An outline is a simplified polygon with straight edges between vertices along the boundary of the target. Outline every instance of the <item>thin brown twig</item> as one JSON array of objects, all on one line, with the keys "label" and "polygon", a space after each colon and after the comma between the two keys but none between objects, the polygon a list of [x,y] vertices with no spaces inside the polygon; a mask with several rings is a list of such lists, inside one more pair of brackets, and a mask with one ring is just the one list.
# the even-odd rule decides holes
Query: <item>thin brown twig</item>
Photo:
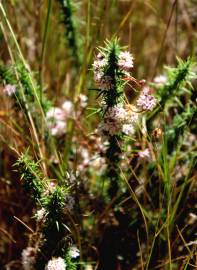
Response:
[{"label": "thin brown twig", "polygon": [[155,77],[157,70],[158,65],[160,61],[160,59],[162,55],[165,42],[169,28],[173,15],[176,5],[178,0],[175,0],[172,6],[170,14],[168,20],[166,28],[164,33],[163,36],[160,47],[157,59],[156,58],[155,68],[154,66],[153,71],[152,80]]}]

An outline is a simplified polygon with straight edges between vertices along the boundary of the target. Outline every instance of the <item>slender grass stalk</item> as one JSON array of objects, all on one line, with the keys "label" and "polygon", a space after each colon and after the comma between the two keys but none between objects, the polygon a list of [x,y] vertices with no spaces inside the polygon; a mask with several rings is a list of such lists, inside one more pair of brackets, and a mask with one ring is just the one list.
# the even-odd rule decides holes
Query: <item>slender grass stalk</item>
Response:
[{"label": "slender grass stalk", "polygon": [[[25,105],[25,106],[27,109],[27,118],[28,118],[32,128],[34,137],[39,150],[40,157],[41,157],[43,161],[42,160],[43,168],[44,169],[46,176],[47,174],[46,166],[44,160],[44,156],[41,148],[40,145],[39,139],[35,124],[33,120],[33,118],[30,111],[28,109],[28,104],[25,96],[23,91],[23,87],[20,81],[18,72],[16,68],[14,68],[15,74],[21,90],[21,94],[23,98]],[[10,56],[13,66],[16,66],[16,62],[15,61],[14,56],[11,49],[9,45],[8,46],[8,48]],[[4,29],[2,22],[1,24],[1,28],[2,30],[6,41],[8,41],[7,35],[5,30]],[[19,99],[18,101],[20,106],[22,110],[23,112],[24,110],[24,109],[20,103]],[[1,8],[1,4],[0,2],[0,6]],[[19,46],[18,44],[17,42],[17,46]],[[10,43],[6,43],[8,44]],[[20,51],[20,48],[19,49]]]},{"label": "slender grass stalk", "polygon": [[164,174],[163,173],[164,179],[164,187],[165,185],[166,198],[169,206],[171,199],[171,181],[169,169],[169,163],[168,159],[167,142],[166,137],[164,134],[162,145],[162,162]]},{"label": "slender grass stalk", "polygon": [[188,185],[189,176],[193,167],[195,166],[196,162],[195,157],[191,159],[189,167],[188,173],[184,180],[184,182],[181,187],[181,189],[179,193],[178,197],[172,209],[172,211],[170,219],[170,223],[172,223],[173,224],[176,214],[180,204],[180,202],[183,196],[183,194],[187,185]]},{"label": "slender grass stalk", "polygon": [[121,178],[123,178],[123,179],[127,185],[130,193],[131,195],[131,196],[138,206],[141,212],[143,218],[146,231],[147,241],[149,240],[149,235],[148,226],[146,218],[147,215],[145,210],[143,206],[140,203],[135,193],[131,187],[125,175],[121,169]]},{"label": "slender grass stalk", "polygon": [[178,0],[174,0],[169,16],[166,28],[164,33],[163,36],[161,43],[159,52],[153,71],[154,72],[152,76],[152,80],[155,77],[157,70],[158,65],[163,52],[163,50],[165,42],[169,28],[170,24],[172,20],[173,14],[176,10],[176,7]]},{"label": "slender grass stalk", "polygon": [[51,10],[52,10],[52,0],[48,0],[47,14],[45,24],[43,38],[41,54],[40,64],[39,69],[39,83],[41,87],[40,92],[40,100],[42,104],[42,90],[43,74],[43,68],[45,56],[46,46],[48,30],[49,26]]},{"label": "slender grass stalk", "polygon": [[170,232],[171,228],[170,223],[170,218],[171,212],[170,201],[169,201],[167,209],[167,222],[166,231],[167,237],[168,253],[168,258],[169,262],[168,265],[169,265],[168,269],[171,270],[172,270],[172,265],[171,250],[171,240],[170,242],[171,237]]}]

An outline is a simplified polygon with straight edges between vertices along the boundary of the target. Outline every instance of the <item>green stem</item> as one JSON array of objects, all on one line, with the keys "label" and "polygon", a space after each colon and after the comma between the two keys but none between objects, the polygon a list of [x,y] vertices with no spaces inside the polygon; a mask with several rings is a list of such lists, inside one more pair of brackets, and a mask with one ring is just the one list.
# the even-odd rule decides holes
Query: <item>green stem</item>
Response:
[{"label": "green stem", "polygon": [[27,70],[28,72],[28,76],[32,86],[32,89],[33,91],[41,111],[43,117],[44,117],[44,113],[42,107],[37,93],[35,84],[32,78],[31,70],[30,69],[26,62],[24,57],[22,53],[19,45],[13,30],[11,25],[9,21],[4,8],[2,4],[2,2],[0,2],[0,9],[2,13],[4,19],[7,25],[12,37],[17,50],[21,60],[24,66]]}]

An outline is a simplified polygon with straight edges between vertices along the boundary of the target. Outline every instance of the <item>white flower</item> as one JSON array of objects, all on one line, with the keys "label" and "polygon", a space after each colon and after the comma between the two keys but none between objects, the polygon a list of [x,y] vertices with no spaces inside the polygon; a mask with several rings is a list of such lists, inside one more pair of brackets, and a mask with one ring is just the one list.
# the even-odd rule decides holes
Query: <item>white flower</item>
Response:
[{"label": "white flower", "polygon": [[122,130],[126,135],[133,135],[135,131],[134,128],[132,124],[124,124]]},{"label": "white flower", "polygon": [[104,72],[102,71],[98,71],[94,73],[94,80],[97,85],[99,85],[103,76],[104,76]]},{"label": "white flower", "polygon": [[158,75],[160,76],[156,76],[153,81],[153,82],[159,86],[161,86],[167,82],[167,77],[164,75]]},{"label": "white flower", "polygon": [[38,222],[39,222],[43,221],[46,215],[46,210],[43,208],[41,208],[41,209],[37,211],[36,216]]},{"label": "white flower", "polygon": [[150,94],[150,90],[149,87],[144,87],[142,92],[140,96],[137,101],[137,105],[141,110],[145,111],[149,111],[153,110],[153,109],[156,105],[157,103],[155,97]]},{"label": "white flower", "polygon": [[50,162],[55,164],[59,164],[59,159],[54,155],[53,154],[50,158]]},{"label": "white flower", "polygon": [[95,74],[95,81],[98,87],[102,90],[110,90],[113,86],[111,77],[109,76],[103,75],[102,77],[101,73],[97,73],[99,74]]},{"label": "white flower", "polygon": [[146,150],[140,151],[138,153],[138,157],[139,155],[140,159],[150,158],[150,152],[148,148],[144,149]]},{"label": "white flower", "polygon": [[116,106],[108,108],[107,112],[105,114],[104,119],[112,119],[116,121],[122,123],[120,122],[124,122],[127,116],[127,113],[122,104],[117,104]]},{"label": "white flower", "polygon": [[86,148],[82,146],[80,147],[79,147],[78,151],[80,154],[83,160],[87,160],[88,163],[90,158],[88,148]]},{"label": "white flower", "polygon": [[106,120],[102,122],[101,123],[98,128],[98,129],[101,134],[102,135],[106,135],[108,134],[112,136],[117,134],[122,131],[122,125],[114,120],[112,119],[108,120]]},{"label": "white flower", "polygon": [[59,257],[58,258],[54,258],[49,261],[45,267],[45,270],[66,270],[66,264],[63,258]]},{"label": "white flower", "polygon": [[101,53],[99,53],[93,63],[93,67],[94,71],[97,71],[102,69],[107,65],[107,61]]},{"label": "white flower", "polygon": [[16,86],[15,85],[7,84],[6,86],[5,84],[4,90],[3,90],[6,95],[11,96],[16,92]]},{"label": "white flower", "polygon": [[88,148],[86,148],[82,146],[81,145],[78,149],[78,153],[79,153],[81,158],[81,162],[78,165],[78,170],[81,171],[82,171],[89,165],[90,161],[90,154]]},{"label": "white flower", "polygon": [[88,97],[86,95],[82,94],[80,94],[78,98],[79,102],[81,107],[84,108],[87,106],[88,102]]},{"label": "white flower", "polygon": [[68,118],[73,117],[74,109],[73,103],[71,101],[67,100],[62,104],[62,108],[65,114],[65,117]]},{"label": "white flower", "polygon": [[66,129],[67,123],[66,124],[67,119],[73,117],[74,113],[73,104],[72,102],[67,100],[62,104],[62,108],[56,107],[50,108],[48,112],[46,113],[47,125],[51,132],[52,136],[61,136],[66,133]]},{"label": "white flower", "polygon": [[47,111],[46,116],[47,120],[51,121],[60,120],[62,121],[65,120],[66,117],[65,112],[63,109],[57,107],[54,107],[50,108],[48,112]]},{"label": "white flower", "polygon": [[135,106],[128,104],[130,105],[126,105],[126,111],[127,115],[126,119],[127,123],[135,123],[137,122],[139,118],[139,114],[135,111],[137,111],[137,108]]},{"label": "white flower", "polygon": [[53,124],[50,126],[49,127],[51,131],[51,135],[54,136],[58,136],[56,137],[61,136],[64,134],[65,134],[67,125],[66,122],[61,121],[57,121],[57,122]]},{"label": "white flower", "polygon": [[132,67],[133,69],[133,56],[127,51],[123,52],[120,52],[119,57],[118,64],[120,68],[126,71],[129,71]]},{"label": "white flower", "polygon": [[70,248],[69,246],[69,250],[68,253],[71,258],[77,258],[80,254],[80,253],[79,249],[75,246],[71,246]]},{"label": "white flower", "polygon": [[112,136],[120,132],[124,132],[125,134],[130,135],[134,133],[134,128],[133,124],[137,122],[138,118],[138,113],[137,113],[131,109],[131,106],[127,105],[126,104],[125,109],[122,104],[117,104],[116,106],[108,108],[107,112],[105,113],[104,118],[102,122],[99,126],[99,130],[102,136],[103,135],[107,135],[107,133]]},{"label": "white flower", "polygon": [[94,75],[94,79],[96,84],[99,88],[99,89],[104,90],[109,90],[111,89],[113,85],[112,84],[112,80],[110,76],[106,75],[105,76],[104,69],[107,64],[107,61],[101,53],[99,53],[96,58],[96,59],[93,64]]},{"label": "white flower", "polygon": [[125,110],[122,105],[123,104],[117,104],[116,106],[108,108],[107,112],[105,113],[103,121],[99,126],[99,131],[103,134],[105,135],[107,133],[112,136],[122,131],[122,126],[124,121],[125,121],[127,114]]},{"label": "white flower", "polygon": [[66,131],[66,112],[62,109],[57,107],[53,107],[47,112],[46,117],[47,121],[47,125],[51,132],[51,135],[54,136],[62,136]]},{"label": "white flower", "polygon": [[25,270],[32,270],[34,269],[33,265],[34,267],[35,259],[35,249],[31,247],[28,247],[22,251],[22,264]]},{"label": "white flower", "polygon": [[191,224],[190,225],[195,223],[197,220],[197,215],[193,213],[189,213],[189,218],[187,222],[189,223],[187,224]]}]

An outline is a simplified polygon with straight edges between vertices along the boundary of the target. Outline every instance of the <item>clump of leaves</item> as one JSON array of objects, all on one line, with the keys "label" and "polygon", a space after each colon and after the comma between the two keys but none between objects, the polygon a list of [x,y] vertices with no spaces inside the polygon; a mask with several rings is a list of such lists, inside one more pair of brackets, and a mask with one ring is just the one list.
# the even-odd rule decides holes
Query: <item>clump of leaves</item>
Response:
[{"label": "clump of leaves", "polygon": [[45,180],[41,172],[40,167],[40,161],[36,162],[29,156],[28,151],[23,154],[20,157],[15,164],[16,168],[17,167],[22,179],[24,187],[27,192],[31,194],[32,198],[37,202],[39,202],[45,189],[45,183],[44,185]]},{"label": "clump of leaves", "polygon": [[77,35],[77,26],[76,28],[77,23],[74,14],[76,8],[72,0],[58,0],[59,4],[60,2],[61,14],[61,21],[65,28],[65,35],[68,46],[69,49],[74,61],[77,67],[80,63],[79,41]]}]

